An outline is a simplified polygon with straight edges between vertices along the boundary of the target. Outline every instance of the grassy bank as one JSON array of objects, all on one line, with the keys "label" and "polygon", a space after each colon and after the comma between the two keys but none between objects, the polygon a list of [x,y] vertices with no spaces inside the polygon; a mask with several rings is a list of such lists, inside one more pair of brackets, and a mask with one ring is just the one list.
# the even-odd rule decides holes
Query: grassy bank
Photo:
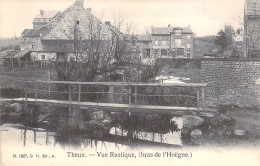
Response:
[{"label": "grassy bank", "polygon": [[52,79],[53,81],[56,77],[56,73],[55,70],[51,69],[44,69],[32,67],[27,67],[9,68],[0,66],[0,82],[1,88],[11,88],[18,89],[23,88],[25,87],[25,83],[26,81],[39,80],[48,80],[48,72],[50,72],[51,81]]}]

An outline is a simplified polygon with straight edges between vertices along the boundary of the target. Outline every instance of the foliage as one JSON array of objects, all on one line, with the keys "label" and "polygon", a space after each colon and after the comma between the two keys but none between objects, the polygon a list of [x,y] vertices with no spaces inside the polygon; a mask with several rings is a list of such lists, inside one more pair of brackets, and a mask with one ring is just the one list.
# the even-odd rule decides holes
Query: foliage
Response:
[{"label": "foliage", "polygon": [[[58,74],[58,80],[69,81],[93,81],[104,75],[113,73],[117,72],[120,68],[124,67],[126,63],[131,63],[136,59],[135,56],[134,51],[130,43],[127,42],[125,36],[121,33],[120,29],[121,29],[125,20],[125,16],[120,12],[119,15],[115,15],[119,18],[114,21],[118,24],[115,26],[109,25],[105,25],[97,18],[92,15],[87,16],[86,25],[85,29],[82,29],[76,24],[77,16],[75,16],[75,25],[70,28],[69,32],[64,32],[67,37],[69,42],[67,42],[65,46],[67,50],[66,55],[74,54],[75,61],[69,61],[66,57],[64,62],[57,65],[56,70]],[[125,34],[131,33],[131,25],[128,24]]]},{"label": "foliage", "polygon": [[221,46],[222,50],[223,49],[227,46],[227,40],[225,32],[222,30],[220,30],[217,34],[217,35],[215,39],[214,44]]},{"label": "foliage", "polygon": [[226,42],[226,46],[228,46],[232,44],[233,44],[233,36],[235,35],[235,31],[232,27],[231,25],[225,25],[225,32]]},{"label": "foliage", "polygon": [[126,113],[124,114],[123,114],[116,120],[121,127],[129,131],[143,131],[150,132],[163,133],[161,134],[167,133],[170,131],[178,131],[177,126],[175,123],[171,123],[172,116],[165,115],[151,114],[152,115],[146,114],[136,115],[128,116],[128,114]]}]

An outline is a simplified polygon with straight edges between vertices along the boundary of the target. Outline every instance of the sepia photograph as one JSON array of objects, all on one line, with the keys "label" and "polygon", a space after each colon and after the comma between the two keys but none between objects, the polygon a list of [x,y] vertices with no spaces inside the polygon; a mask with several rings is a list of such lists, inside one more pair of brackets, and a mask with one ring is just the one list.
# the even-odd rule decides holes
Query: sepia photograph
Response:
[{"label": "sepia photograph", "polygon": [[0,166],[40,166],[131,165],[229,166],[260,166],[260,0],[84,0],[0,0]]}]

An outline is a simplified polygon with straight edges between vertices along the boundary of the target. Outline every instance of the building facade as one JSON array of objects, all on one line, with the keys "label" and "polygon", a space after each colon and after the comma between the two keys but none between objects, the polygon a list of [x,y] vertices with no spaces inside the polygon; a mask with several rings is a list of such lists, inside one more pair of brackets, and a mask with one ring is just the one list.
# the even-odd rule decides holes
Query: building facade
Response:
[{"label": "building facade", "polygon": [[167,26],[169,27],[151,27],[152,48],[154,51],[154,57],[157,58],[192,58],[193,56],[193,40],[194,36],[190,26],[186,27],[173,27],[169,25]]},{"label": "building facade", "polygon": [[[107,54],[106,50],[113,50],[116,48],[116,44],[115,40],[118,39],[119,33],[113,25],[103,23],[96,17],[92,14],[90,8],[84,9],[84,0],[76,0],[76,2],[72,5],[62,12],[53,12],[41,11],[39,16],[35,17],[33,23],[33,29],[25,29],[22,34],[21,50],[29,52],[30,56],[30,60],[35,61],[68,61],[83,60],[87,55],[91,47],[94,49],[99,49],[105,53],[103,54]],[[109,49],[106,47],[112,47]],[[111,42],[113,39],[113,43]]]}]

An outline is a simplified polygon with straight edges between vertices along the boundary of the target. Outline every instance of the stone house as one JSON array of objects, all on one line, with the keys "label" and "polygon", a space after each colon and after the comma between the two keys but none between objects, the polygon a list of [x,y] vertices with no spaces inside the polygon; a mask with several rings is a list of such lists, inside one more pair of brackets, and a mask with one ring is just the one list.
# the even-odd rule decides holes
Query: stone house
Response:
[{"label": "stone house", "polygon": [[167,26],[169,27],[151,27],[152,45],[152,47],[154,51],[154,57],[157,58],[192,58],[193,56],[193,41],[194,35],[190,26],[186,27],[173,27],[169,25]]},{"label": "stone house", "polygon": [[192,58],[193,56],[194,40],[194,36],[190,26],[186,27],[171,27],[170,25],[167,27],[151,27],[151,34],[141,34],[127,35],[127,40],[130,41],[137,51],[137,53],[141,59],[142,63],[151,65],[154,64],[156,59],[163,58]]},{"label": "stone house", "polygon": [[[33,23],[33,29],[25,29],[22,33],[21,51],[26,51],[30,53],[30,60],[35,61],[68,61],[83,60],[87,56],[86,52],[91,48],[96,48],[100,47],[104,54],[108,54],[107,53],[106,47],[113,47],[114,50],[116,46],[116,42],[110,42],[117,40],[120,33],[116,29],[115,27],[111,25],[106,23],[102,23],[99,19],[92,14],[90,8],[84,9],[84,0],[76,0],[76,2],[72,5],[62,12],[53,12],[41,11],[39,16],[35,17]],[[84,54],[82,50],[85,50]]]},{"label": "stone house", "polygon": [[260,57],[260,1],[258,0],[245,0],[244,13],[244,57],[250,57],[254,58],[256,57]]},{"label": "stone house", "polygon": [[42,27],[44,25],[45,25],[59,15],[61,13],[58,11],[48,11],[40,10],[40,14],[34,18],[33,23],[33,29],[36,29]]}]

